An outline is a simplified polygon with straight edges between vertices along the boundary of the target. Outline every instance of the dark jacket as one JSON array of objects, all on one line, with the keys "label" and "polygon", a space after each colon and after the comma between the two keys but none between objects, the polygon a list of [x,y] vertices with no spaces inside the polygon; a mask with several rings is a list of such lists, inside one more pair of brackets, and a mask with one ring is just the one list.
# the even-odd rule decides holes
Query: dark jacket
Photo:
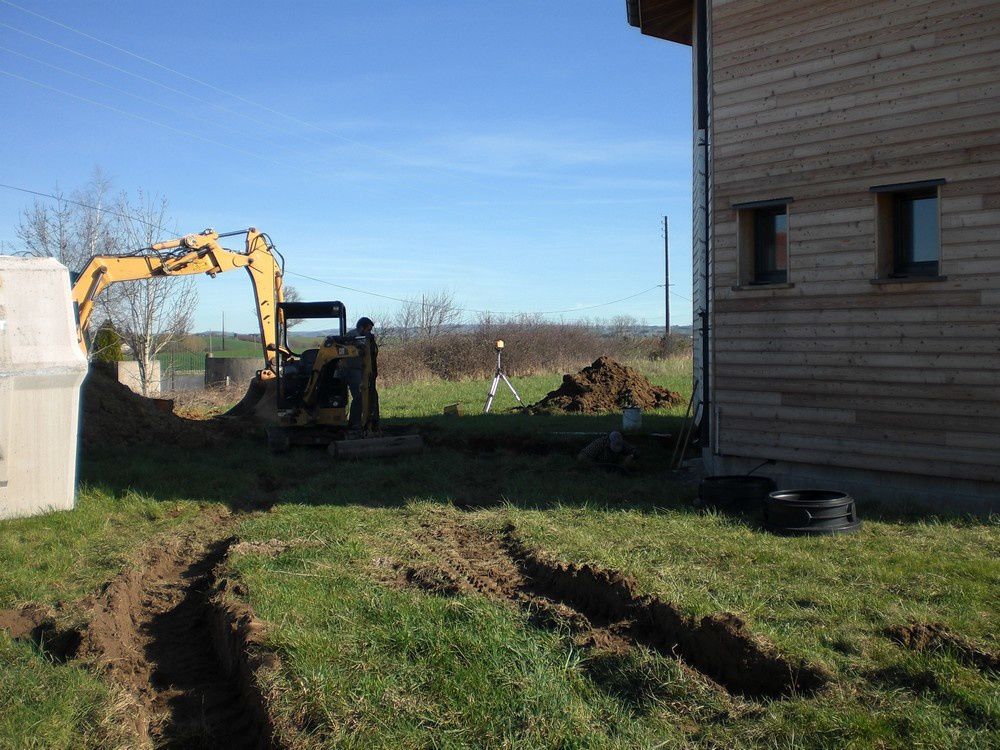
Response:
[{"label": "dark jacket", "polygon": [[[372,373],[373,378],[377,377],[378,371],[377,365],[378,347],[374,334],[370,333],[365,336],[366,344],[371,351]],[[363,371],[364,367],[362,357],[352,357],[342,361],[340,368],[346,370],[359,370]],[[345,333],[345,338],[349,341],[363,336],[356,327]]]}]

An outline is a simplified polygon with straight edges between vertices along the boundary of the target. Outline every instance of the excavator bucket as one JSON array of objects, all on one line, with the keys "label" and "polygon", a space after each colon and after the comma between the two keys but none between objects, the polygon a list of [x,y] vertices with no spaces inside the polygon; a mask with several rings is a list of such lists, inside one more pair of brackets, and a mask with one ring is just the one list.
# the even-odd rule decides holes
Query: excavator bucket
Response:
[{"label": "excavator bucket", "polygon": [[245,394],[239,402],[221,416],[226,417],[255,418],[271,422],[276,419],[277,407],[277,382],[275,378],[264,379],[259,376],[252,379]]}]

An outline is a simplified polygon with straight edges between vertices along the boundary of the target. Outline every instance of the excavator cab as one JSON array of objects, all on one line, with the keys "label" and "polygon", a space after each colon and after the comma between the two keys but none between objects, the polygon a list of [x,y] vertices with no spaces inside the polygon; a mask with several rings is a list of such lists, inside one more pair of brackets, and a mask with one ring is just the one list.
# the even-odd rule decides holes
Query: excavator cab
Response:
[{"label": "excavator cab", "polygon": [[[346,309],[340,301],[324,302],[279,302],[280,311],[278,339],[283,345],[279,350],[277,380],[277,406],[279,413],[293,411],[302,405],[321,352],[320,347],[306,349],[296,354],[288,341],[288,321],[335,319],[339,322],[338,332],[330,335],[342,339],[346,334]],[[328,361],[319,373],[316,381],[314,403],[319,410],[346,410],[349,402],[349,392],[346,382],[338,376],[338,367],[342,360],[338,357]],[[339,423],[338,415],[327,413],[328,422]]]},{"label": "excavator cab", "polygon": [[[350,397],[347,381],[343,373],[348,359],[356,369],[358,359],[361,364],[360,422],[355,432],[362,437],[369,437],[376,433],[377,416],[373,388],[371,353],[365,338],[347,338],[345,305],[338,301],[320,302],[279,302],[277,340],[282,344],[278,347],[276,389],[277,423],[268,427],[268,444],[272,451],[280,452],[293,444],[328,444],[347,435],[349,423]],[[339,328],[327,332],[319,346],[296,353],[288,340],[289,321],[320,320],[337,320]]]}]

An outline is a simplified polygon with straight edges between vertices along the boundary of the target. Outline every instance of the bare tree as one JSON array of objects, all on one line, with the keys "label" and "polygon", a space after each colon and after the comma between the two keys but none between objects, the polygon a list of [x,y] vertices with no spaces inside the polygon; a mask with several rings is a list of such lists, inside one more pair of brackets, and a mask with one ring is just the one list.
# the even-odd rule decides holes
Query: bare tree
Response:
[{"label": "bare tree", "polygon": [[[189,277],[172,278],[158,277],[114,284],[115,295],[110,301],[112,318],[123,340],[130,348],[138,366],[140,386],[144,394],[148,394],[153,386],[154,364],[158,354],[176,340],[189,332],[198,298],[194,281]],[[167,218],[167,202],[165,198],[150,195],[139,189],[133,199],[123,192],[116,202],[114,226],[114,235],[119,247],[132,250],[148,247],[159,238]]]},{"label": "bare tree", "polygon": [[611,318],[610,323],[611,335],[617,338],[628,339],[638,334],[639,322],[635,317],[625,314],[620,314]]},{"label": "bare tree", "polygon": [[[89,181],[68,198],[57,186],[54,191],[55,199],[52,205],[36,199],[32,206],[21,211],[19,223],[15,230],[24,254],[37,257],[54,257],[67,267],[71,273],[79,273],[94,254],[113,254],[119,251],[111,222],[114,210],[110,205],[110,181],[100,168],[95,168]],[[110,316],[111,301],[115,294],[114,289],[96,300],[93,319],[107,320]],[[85,332],[92,350],[97,328]]]},{"label": "bare tree", "polygon": [[[301,295],[295,286],[284,284],[282,287],[282,294],[284,301],[293,303],[302,301]],[[285,324],[286,328],[290,329],[304,322],[304,319],[286,319]],[[255,317],[259,313],[255,307],[254,312]]]},{"label": "bare tree", "polygon": [[53,193],[56,197],[54,205],[49,205],[37,199],[31,207],[22,210],[19,223],[15,231],[25,253],[37,257],[54,257],[75,272],[82,268],[73,237],[73,210],[71,205],[64,200],[62,191],[57,187]]},{"label": "bare tree", "polygon": [[398,310],[391,326],[394,333],[403,341],[414,337],[434,338],[452,328],[460,322],[462,311],[457,305],[453,293],[444,290],[431,294],[422,294],[420,299],[406,302]]},{"label": "bare tree", "polygon": [[54,190],[55,202],[50,204],[37,199],[31,207],[22,211],[16,233],[26,254],[38,257],[54,257],[74,272],[80,272],[92,255],[117,252],[112,225],[114,208],[108,205],[113,202],[110,196],[111,182],[101,169],[95,168],[90,180],[67,199],[58,187]]},{"label": "bare tree", "polygon": [[[54,204],[37,202],[23,211],[16,233],[24,251],[30,255],[55,257],[73,272],[81,272],[91,256],[101,254],[122,254],[148,246],[161,237],[166,219],[167,201],[139,191],[132,200],[125,192],[115,198],[111,197],[111,182],[100,169],[96,169],[87,184],[67,198],[57,189]],[[97,298],[91,320],[109,320],[137,360],[142,392],[148,394],[152,385],[153,363],[157,355],[177,337],[188,331],[197,299],[193,279],[183,278],[160,278],[112,284]],[[92,343],[97,327],[88,336]]]}]

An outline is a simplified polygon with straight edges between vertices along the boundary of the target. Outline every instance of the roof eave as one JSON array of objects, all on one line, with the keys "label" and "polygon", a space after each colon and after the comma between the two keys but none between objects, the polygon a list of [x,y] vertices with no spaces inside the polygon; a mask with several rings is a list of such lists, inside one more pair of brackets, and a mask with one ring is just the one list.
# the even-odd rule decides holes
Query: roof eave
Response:
[{"label": "roof eave", "polygon": [[628,23],[646,35],[690,46],[693,42],[694,0],[626,0],[626,6]]}]

